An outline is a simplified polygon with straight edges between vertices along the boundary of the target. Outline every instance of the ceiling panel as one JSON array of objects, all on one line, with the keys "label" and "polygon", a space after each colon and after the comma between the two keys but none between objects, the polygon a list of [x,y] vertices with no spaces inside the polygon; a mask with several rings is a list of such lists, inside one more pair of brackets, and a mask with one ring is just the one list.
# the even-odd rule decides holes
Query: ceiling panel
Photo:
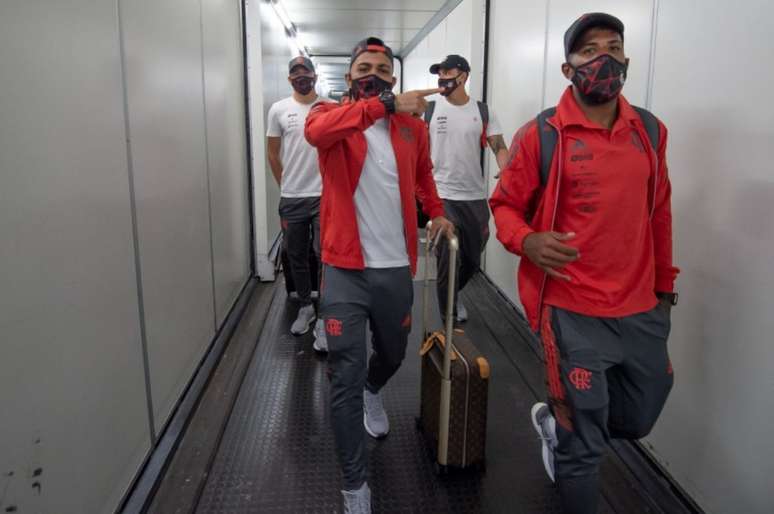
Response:
[{"label": "ceiling panel", "polygon": [[420,10],[437,11],[444,2],[443,0],[282,0],[288,10],[295,8],[307,8],[333,10],[338,9],[358,9],[372,11],[376,11],[386,9],[409,10]]},{"label": "ceiling panel", "polygon": [[329,89],[341,91],[347,88],[343,77],[349,70],[349,55],[353,46],[359,41],[371,35],[380,38],[398,54],[432,18],[445,5],[447,0],[279,0],[279,4],[285,11],[297,30],[299,40],[314,58],[318,75],[326,82]]},{"label": "ceiling panel", "polygon": [[370,35],[383,39],[397,54],[430,20],[446,2],[445,0],[278,0],[298,30],[300,39],[312,55],[319,54],[329,54],[348,55],[355,43]]}]

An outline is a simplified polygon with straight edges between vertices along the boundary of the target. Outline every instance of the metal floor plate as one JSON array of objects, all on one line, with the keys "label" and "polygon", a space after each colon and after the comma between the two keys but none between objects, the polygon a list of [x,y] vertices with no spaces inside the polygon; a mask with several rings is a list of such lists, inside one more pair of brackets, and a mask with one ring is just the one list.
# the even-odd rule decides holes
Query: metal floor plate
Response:
[{"label": "metal floor plate", "polygon": [[[539,444],[529,419],[529,408],[542,393],[542,364],[527,343],[510,329],[505,342],[486,318],[503,315],[486,310],[497,298],[481,299],[481,295],[497,295],[473,282],[461,296],[472,316],[464,330],[489,360],[491,368],[486,474],[435,475],[432,456],[414,422],[419,409],[419,331],[421,288],[416,284],[414,313],[415,325],[406,359],[401,369],[384,390],[385,407],[390,417],[391,433],[384,441],[370,441],[369,483],[373,492],[373,513],[560,513],[557,493],[543,471]],[[283,288],[279,288],[197,508],[198,513],[258,513],[329,514],[341,512],[340,478],[329,421],[325,359],[313,353],[311,332],[298,338],[288,333],[298,305],[287,302]],[[604,486],[602,511],[607,512],[659,512],[644,501],[635,484],[623,481],[618,475],[618,483]],[[441,325],[433,302],[434,327]],[[610,503],[611,495],[621,497]],[[610,505],[626,505],[623,510]]]}]

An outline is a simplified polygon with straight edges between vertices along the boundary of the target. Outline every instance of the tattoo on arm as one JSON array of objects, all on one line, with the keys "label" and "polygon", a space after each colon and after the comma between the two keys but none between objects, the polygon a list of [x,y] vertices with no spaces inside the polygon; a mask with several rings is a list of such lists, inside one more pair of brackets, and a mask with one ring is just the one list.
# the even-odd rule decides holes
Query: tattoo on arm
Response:
[{"label": "tattoo on arm", "polygon": [[496,136],[491,136],[488,140],[490,147],[495,154],[502,150],[507,150],[507,147],[505,143],[502,135],[494,135]]}]

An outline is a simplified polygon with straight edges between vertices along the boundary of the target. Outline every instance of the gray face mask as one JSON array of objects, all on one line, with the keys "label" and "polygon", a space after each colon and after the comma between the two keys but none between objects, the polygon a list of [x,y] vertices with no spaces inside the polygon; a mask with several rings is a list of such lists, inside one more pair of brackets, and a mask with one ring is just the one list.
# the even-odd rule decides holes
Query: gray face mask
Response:
[{"label": "gray face mask", "polygon": [[300,76],[302,77],[297,77],[291,80],[291,84],[294,90],[300,94],[304,96],[310,93],[314,87],[315,83],[315,79],[311,77],[305,76]]}]

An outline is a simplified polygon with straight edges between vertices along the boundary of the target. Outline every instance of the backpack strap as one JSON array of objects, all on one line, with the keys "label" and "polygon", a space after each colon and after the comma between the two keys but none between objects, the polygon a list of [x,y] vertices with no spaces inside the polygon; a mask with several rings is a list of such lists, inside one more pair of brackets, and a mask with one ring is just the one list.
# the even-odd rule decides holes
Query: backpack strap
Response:
[{"label": "backpack strap", "polygon": [[424,119],[425,123],[429,126],[431,122],[435,107],[436,103],[435,101],[429,101],[427,104],[427,108],[424,113]]},{"label": "backpack strap", "polygon": [[539,138],[540,168],[540,183],[544,188],[547,183],[551,165],[558,140],[558,134],[555,128],[547,123],[548,118],[554,116],[556,112],[556,107],[552,107],[541,112],[536,118]]},{"label": "backpack strap", "polygon": [[482,149],[485,149],[487,145],[487,133],[489,121],[489,112],[487,104],[481,101],[477,101],[477,104],[482,124],[481,145]]},{"label": "backpack strap", "polygon": [[477,104],[482,122],[486,126],[489,122],[489,112],[487,104],[481,101],[477,101]]},{"label": "backpack strap", "polygon": [[644,126],[653,150],[657,152],[660,142],[660,135],[658,118],[649,111],[643,108],[635,106],[632,106],[634,110],[638,113]]}]

